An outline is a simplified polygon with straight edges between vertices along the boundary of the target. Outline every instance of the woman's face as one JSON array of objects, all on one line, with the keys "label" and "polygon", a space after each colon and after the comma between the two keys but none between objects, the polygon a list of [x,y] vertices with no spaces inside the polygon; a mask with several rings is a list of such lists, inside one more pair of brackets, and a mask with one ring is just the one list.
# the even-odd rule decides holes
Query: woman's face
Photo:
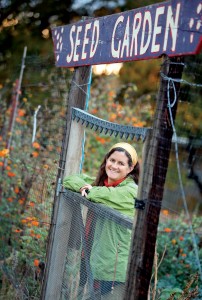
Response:
[{"label": "woman's face", "polygon": [[105,170],[108,177],[108,183],[110,184],[118,180],[120,180],[124,178],[132,171],[133,167],[133,166],[130,167],[128,163],[128,158],[124,152],[116,151],[114,151],[109,157],[106,161],[106,163]]}]

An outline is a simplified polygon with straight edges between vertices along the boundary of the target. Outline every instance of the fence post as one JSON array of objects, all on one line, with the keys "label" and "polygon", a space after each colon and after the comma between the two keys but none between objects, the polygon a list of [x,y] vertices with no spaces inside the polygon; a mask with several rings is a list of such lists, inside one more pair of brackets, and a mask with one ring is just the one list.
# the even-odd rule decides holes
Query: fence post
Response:
[{"label": "fence post", "polygon": [[167,170],[172,140],[172,136],[173,132],[168,109],[168,97],[173,101],[176,92],[176,101],[172,109],[172,118],[175,119],[177,107],[177,100],[180,86],[180,82],[173,81],[168,85],[169,79],[181,79],[183,68],[183,57],[174,57],[171,59],[164,57],[161,73],[160,86],[157,100],[157,104],[153,128],[149,134],[145,143],[145,147],[143,157],[143,169],[141,175],[138,193],[138,200],[145,200],[145,210],[137,210],[136,216],[134,222],[134,228],[131,249],[131,256],[129,262],[125,295],[124,300],[130,300],[134,299],[139,300],[147,300],[152,271],[159,218],[163,196],[164,186]]},{"label": "fence post", "polygon": [[[52,300],[60,299],[60,295],[65,261],[65,256],[69,237],[68,228],[72,217],[71,210],[67,210],[67,207],[63,203],[61,195],[56,188],[54,202],[53,213],[51,222],[51,226],[49,234],[49,238],[47,246],[45,270],[41,294],[41,299]],[[63,143],[61,153],[57,178],[58,187],[63,180],[64,176],[73,172],[79,172],[81,153],[81,144],[84,132],[77,124],[72,125],[75,128],[70,128],[71,126],[71,107],[76,107],[81,109],[85,109],[87,96],[87,91],[90,79],[91,69],[90,65],[85,67],[79,67],[75,69],[71,84],[68,101],[68,108],[66,122],[63,137]],[[72,151],[74,151],[74,162],[70,164]],[[59,244],[56,241],[56,237],[60,237]]]}]

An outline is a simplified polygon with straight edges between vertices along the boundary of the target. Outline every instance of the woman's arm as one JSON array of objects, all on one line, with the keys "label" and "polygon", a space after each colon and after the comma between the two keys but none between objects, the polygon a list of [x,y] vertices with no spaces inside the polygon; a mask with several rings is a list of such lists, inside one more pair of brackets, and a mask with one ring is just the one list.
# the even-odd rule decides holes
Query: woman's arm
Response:
[{"label": "woman's arm", "polygon": [[101,203],[105,205],[115,209],[127,215],[132,216],[134,215],[134,199],[137,195],[137,185],[136,185],[132,182],[133,183],[129,183],[122,186],[112,187],[93,187],[90,189],[88,194],[86,198],[91,201],[98,203]]},{"label": "woman's arm", "polygon": [[[93,202],[100,203],[115,209],[129,216],[133,216],[134,212],[134,199],[137,195],[137,191],[138,187],[133,181],[132,179],[127,179],[117,187],[94,186],[89,190],[88,194],[85,195],[87,199]],[[65,178],[63,184],[64,187],[73,191],[77,192],[81,192],[81,188],[87,185],[91,185],[94,179],[84,174],[73,174],[75,175],[70,175]]]},{"label": "woman's arm", "polygon": [[80,192],[80,190],[83,186],[91,184],[89,185],[91,185],[94,180],[93,178],[87,175],[83,174],[72,174],[74,175],[70,175],[64,178],[63,185],[66,188],[76,192]]}]

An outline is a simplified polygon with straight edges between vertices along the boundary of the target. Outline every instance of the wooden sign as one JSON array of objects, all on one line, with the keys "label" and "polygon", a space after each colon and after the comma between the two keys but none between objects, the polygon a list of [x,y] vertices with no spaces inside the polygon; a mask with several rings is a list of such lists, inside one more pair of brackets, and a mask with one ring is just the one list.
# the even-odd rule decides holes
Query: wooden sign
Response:
[{"label": "wooden sign", "polygon": [[71,67],[89,65],[130,61],[156,58],[160,57],[164,53],[169,56],[176,56],[196,54],[200,52],[202,44],[202,1],[198,0],[172,0],[153,5],[103,17],[91,19],[64,26],[56,27],[52,29],[52,35],[54,43],[56,66],[61,67]]}]

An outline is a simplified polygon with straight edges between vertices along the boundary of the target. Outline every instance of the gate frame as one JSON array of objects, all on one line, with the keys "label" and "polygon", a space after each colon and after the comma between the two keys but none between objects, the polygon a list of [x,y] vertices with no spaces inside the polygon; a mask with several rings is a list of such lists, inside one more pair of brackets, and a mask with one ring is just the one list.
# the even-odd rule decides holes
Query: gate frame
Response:
[{"label": "gate frame", "polygon": [[[125,300],[133,299],[140,300],[147,299],[153,264],[159,218],[168,163],[171,146],[173,132],[168,111],[168,94],[172,97],[175,89],[177,96],[180,88],[180,82],[177,83],[173,81],[174,86],[170,86],[165,78],[161,78],[155,119],[153,125],[153,130],[149,132],[145,142],[143,154],[143,170],[141,173],[138,191],[138,200],[144,202],[145,209],[137,211],[133,226],[133,234],[130,259],[129,259],[126,285]],[[53,285],[54,274],[51,274],[51,260],[55,265],[52,270],[56,267],[58,272],[57,253],[57,245],[54,245],[54,237],[57,233],[58,213],[60,209],[60,199],[61,183],[64,177],[74,172],[79,172],[81,148],[81,144],[84,132],[80,125],[75,125],[71,120],[71,107],[85,108],[86,100],[87,83],[89,82],[90,66],[80,66],[90,64],[84,58],[83,62],[76,62],[73,65],[75,69],[70,89],[66,127],[64,131],[64,136],[59,168],[57,179],[58,184],[54,199],[54,205],[51,226],[47,251],[46,265],[42,288],[41,299],[52,300],[57,300],[61,296],[55,294],[61,284],[59,277]],[[183,70],[183,56],[196,54],[200,52],[202,39],[200,35],[199,43],[192,53],[185,54],[181,53],[174,53],[171,58],[162,54],[163,60],[162,72],[171,80],[176,78],[180,80]],[[162,172],[159,166],[159,152],[164,154],[164,170]],[[171,109],[173,122],[175,119],[178,99],[176,99],[175,105]],[[57,35],[57,27],[53,31],[53,37],[54,43],[59,39]],[[72,218],[71,212],[63,213],[64,218]],[[158,8],[161,4],[148,6],[148,10],[154,7]],[[56,62],[57,60],[58,46],[55,43]],[[172,0],[164,3],[176,4],[176,0]],[[167,140],[165,144],[161,140],[162,137]],[[154,199],[159,203],[156,207],[154,204]],[[63,244],[66,244],[68,238],[64,238]],[[127,61],[123,58],[115,62]],[[78,26],[82,27],[83,23],[78,22]],[[183,4],[185,0],[177,1]],[[91,22],[95,19],[91,19],[85,22]],[[76,25],[66,25],[70,28]],[[160,173],[162,178],[157,178]],[[60,265],[61,271],[64,265]],[[143,59],[149,59],[152,57],[147,57]],[[59,31],[63,32],[60,26]],[[75,139],[75,132],[78,133]],[[119,16],[122,14],[114,14]],[[105,18],[111,19],[109,16]],[[131,60],[139,60],[135,58]],[[92,64],[96,64],[95,60]],[[195,0],[196,3],[200,1]]]}]

